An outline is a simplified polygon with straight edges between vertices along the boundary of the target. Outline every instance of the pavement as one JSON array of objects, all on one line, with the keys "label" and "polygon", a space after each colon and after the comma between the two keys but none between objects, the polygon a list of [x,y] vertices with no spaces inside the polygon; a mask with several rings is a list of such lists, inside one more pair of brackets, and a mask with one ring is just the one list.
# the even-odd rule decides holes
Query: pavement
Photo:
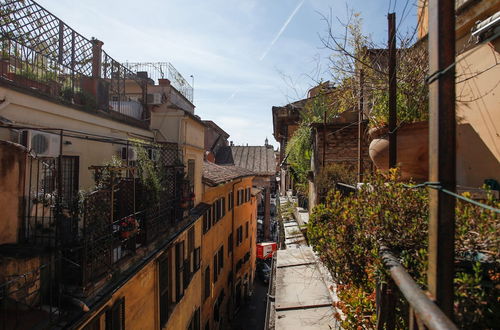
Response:
[{"label": "pavement", "polygon": [[257,279],[254,282],[253,294],[247,302],[242,305],[233,320],[231,328],[233,330],[263,330],[264,328],[266,309],[268,286]]},{"label": "pavement", "polygon": [[311,330],[322,329],[329,330],[341,328],[334,315],[339,312],[333,307],[338,298],[335,292],[336,287],[328,271],[320,261],[306,241],[300,230],[300,226],[306,225],[309,219],[307,211],[300,208],[296,208],[293,219],[283,222],[286,249],[277,251],[276,266],[274,282],[275,288],[274,294],[275,298],[272,315],[274,320],[273,329],[278,330]]}]

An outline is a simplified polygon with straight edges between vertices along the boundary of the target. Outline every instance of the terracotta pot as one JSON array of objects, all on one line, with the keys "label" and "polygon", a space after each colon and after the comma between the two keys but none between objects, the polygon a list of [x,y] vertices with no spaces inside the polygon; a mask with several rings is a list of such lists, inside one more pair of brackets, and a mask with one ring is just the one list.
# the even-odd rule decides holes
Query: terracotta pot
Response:
[{"label": "terracotta pot", "polygon": [[[413,123],[402,125],[397,131],[397,163],[401,170],[401,178],[404,180],[412,179],[416,181],[426,181],[428,178],[428,171],[429,153],[428,149],[429,141],[428,133],[429,133],[427,121]],[[369,134],[372,139],[369,148],[369,153],[370,157],[378,169],[388,172],[389,154],[388,127],[381,128],[374,128],[370,129]]]}]

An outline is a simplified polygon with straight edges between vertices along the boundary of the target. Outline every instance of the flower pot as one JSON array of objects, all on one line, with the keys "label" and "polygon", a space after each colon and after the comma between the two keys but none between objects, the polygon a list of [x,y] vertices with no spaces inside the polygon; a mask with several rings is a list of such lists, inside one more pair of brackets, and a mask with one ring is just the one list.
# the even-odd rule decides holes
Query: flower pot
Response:
[{"label": "flower pot", "polygon": [[[412,179],[416,181],[426,181],[428,178],[428,171],[429,153],[428,149],[429,141],[428,134],[429,130],[427,121],[401,125],[397,131],[397,163],[401,171],[401,179],[405,180]],[[388,127],[382,127],[380,128],[374,128],[370,129],[369,134],[372,139],[369,148],[369,153],[370,157],[377,168],[382,171],[388,171],[389,167],[389,152]]]}]

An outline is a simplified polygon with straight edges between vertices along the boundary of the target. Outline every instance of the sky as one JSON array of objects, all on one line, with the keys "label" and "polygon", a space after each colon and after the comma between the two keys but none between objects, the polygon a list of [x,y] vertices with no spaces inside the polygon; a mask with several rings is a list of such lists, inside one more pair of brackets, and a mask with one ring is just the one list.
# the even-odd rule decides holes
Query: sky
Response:
[{"label": "sky", "polygon": [[387,13],[394,11],[400,31],[410,30],[416,23],[416,0],[183,0],[34,0],[85,37],[94,37],[104,42],[103,50],[119,62],[169,62],[191,83],[194,76],[194,94],[195,114],[206,120],[213,120],[228,133],[236,145],[263,145],[266,136],[273,145],[278,146],[273,136],[271,106],[281,106],[305,97],[307,90],[320,80],[329,80],[328,59],[330,52],[322,46],[320,37],[326,33],[327,27],[322,15],[334,17],[334,33],[342,33],[342,25],[335,19],[346,20],[348,9],[359,13],[363,19],[363,31],[383,46],[387,42]]}]

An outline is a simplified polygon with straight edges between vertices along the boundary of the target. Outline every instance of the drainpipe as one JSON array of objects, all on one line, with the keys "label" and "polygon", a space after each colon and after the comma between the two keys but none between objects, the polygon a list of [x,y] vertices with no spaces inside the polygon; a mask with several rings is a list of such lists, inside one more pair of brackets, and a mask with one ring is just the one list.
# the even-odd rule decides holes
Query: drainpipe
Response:
[{"label": "drainpipe", "polygon": [[[233,194],[233,204],[232,213],[232,217],[231,221],[232,221],[231,227],[232,225],[231,233],[233,238],[232,243],[231,267],[232,277],[233,275],[231,286],[231,305],[233,309],[233,313],[234,311],[234,299],[235,283],[235,279],[236,275],[234,269],[234,257],[235,251],[236,249],[234,245],[235,239],[234,233],[235,211],[234,197],[235,195],[235,185],[242,182],[242,181],[241,177],[238,182],[234,182],[231,190]],[[231,319],[232,317],[234,315],[231,315]]]}]

